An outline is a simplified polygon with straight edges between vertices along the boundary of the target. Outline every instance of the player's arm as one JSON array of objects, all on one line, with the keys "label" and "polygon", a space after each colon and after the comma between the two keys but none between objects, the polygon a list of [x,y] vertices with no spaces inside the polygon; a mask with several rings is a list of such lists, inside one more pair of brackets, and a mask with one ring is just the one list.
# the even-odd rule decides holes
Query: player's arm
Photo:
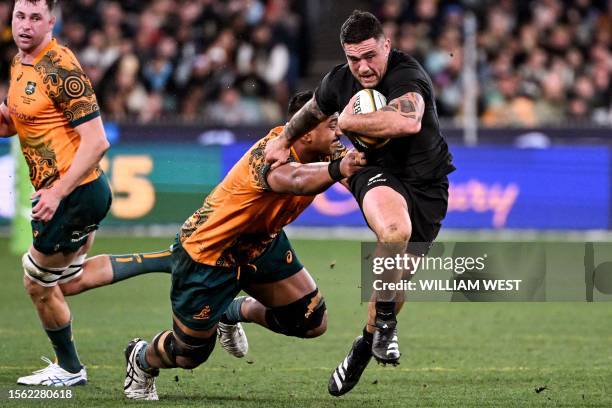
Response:
[{"label": "player's arm", "polygon": [[17,132],[13,122],[10,116],[8,108],[5,103],[0,103],[0,137],[9,137],[15,135]]},{"label": "player's arm", "polygon": [[267,184],[272,191],[279,193],[285,193],[297,195],[314,195],[324,191],[337,181],[344,179],[350,176],[360,169],[366,164],[365,155],[352,149],[341,159],[331,162],[322,162],[302,164],[300,163],[288,163],[269,171],[267,175]]},{"label": "player's arm", "polygon": [[295,113],[288,123],[286,124],[282,133],[275,139],[270,141],[265,148],[265,159],[267,163],[271,164],[273,169],[286,162],[289,156],[289,149],[299,138],[307,133],[329,117],[320,110],[314,97],[314,95],[299,111]]},{"label": "player's arm", "polygon": [[390,101],[387,105],[380,110],[372,113],[355,115],[353,111],[354,97],[345,108],[339,117],[338,121],[338,125],[343,132],[348,132],[357,133],[365,136],[383,138],[396,138],[418,133],[421,129],[421,122],[424,114],[425,104],[423,97],[418,92],[408,92],[403,95]]},{"label": "player's arm", "polygon": [[289,147],[302,136],[304,135],[314,128],[320,123],[324,121],[328,118],[319,108],[314,96],[291,118],[291,119],[286,125],[279,138],[280,139],[284,139],[287,147]]},{"label": "player's arm", "polygon": [[103,156],[110,146],[109,142],[107,141],[101,117],[99,116],[75,127],[75,129],[81,138],[81,142],[77,150],[71,165],[66,174],[56,183],[60,193],[64,197],[71,193],[98,165]]},{"label": "player's arm", "polygon": [[32,218],[36,220],[49,221],[53,216],[61,200],[73,191],[98,164],[104,154],[109,149],[109,144],[106,138],[101,118],[99,116],[75,127],[75,129],[81,137],[81,141],[70,167],[64,176],[54,183],[50,188],[37,190],[32,196],[32,198],[39,197],[39,201],[32,209]]}]

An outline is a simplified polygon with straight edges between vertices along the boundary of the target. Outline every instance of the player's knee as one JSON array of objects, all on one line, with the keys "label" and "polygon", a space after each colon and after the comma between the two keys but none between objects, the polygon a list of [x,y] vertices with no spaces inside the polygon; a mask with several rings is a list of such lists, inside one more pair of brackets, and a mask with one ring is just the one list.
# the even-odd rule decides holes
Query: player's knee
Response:
[{"label": "player's knee", "polygon": [[316,327],[308,331],[304,337],[305,338],[313,338],[318,337],[322,335],[326,332],[327,328],[327,315],[326,311],[324,311],[322,320],[320,324]]},{"label": "player's knee", "polygon": [[175,325],[174,327],[175,331],[165,331],[156,335],[152,343],[153,350],[162,368],[175,368],[192,369],[197,367],[207,360],[214,348],[216,340],[214,335],[208,338],[196,338],[185,334]]},{"label": "player's knee", "polygon": [[174,332],[172,338],[174,339],[174,343],[172,347],[175,357],[176,366],[185,369],[192,369],[197,367],[206,361],[212,353],[216,343],[216,336],[213,334],[212,336],[205,338],[194,337],[185,333],[174,323]]},{"label": "player's knee", "polygon": [[292,303],[281,307],[268,308],[265,315],[268,328],[276,332],[290,336],[304,338],[316,337],[324,333],[326,329],[326,306],[323,298],[317,288],[315,291]]},{"label": "player's knee", "polygon": [[394,222],[388,224],[384,226],[377,232],[378,240],[379,242],[388,243],[397,243],[408,242],[410,238],[412,231],[411,225],[407,223],[398,223]]},{"label": "player's knee", "polygon": [[32,293],[34,295],[43,290],[43,288],[56,286],[58,282],[66,270],[66,268],[49,267],[41,265],[35,261],[30,253],[26,252],[22,257],[22,265],[24,272],[24,285],[28,294]]},{"label": "player's knee", "polygon": [[23,279],[23,284],[27,294],[32,298],[39,296],[43,291],[43,287],[35,283],[30,279],[26,276],[24,274]]},{"label": "player's knee", "polygon": [[213,350],[216,342],[216,336],[212,336],[204,339],[194,338],[191,344],[184,343],[180,340],[175,343],[176,351],[176,362],[178,367],[185,369],[194,369],[206,361],[207,361]]}]

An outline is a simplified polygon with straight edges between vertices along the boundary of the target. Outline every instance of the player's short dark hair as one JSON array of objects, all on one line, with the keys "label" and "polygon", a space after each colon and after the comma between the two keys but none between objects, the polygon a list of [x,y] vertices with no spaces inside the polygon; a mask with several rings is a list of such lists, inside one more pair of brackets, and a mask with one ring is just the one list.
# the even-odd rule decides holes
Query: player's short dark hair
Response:
[{"label": "player's short dark hair", "polygon": [[289,121],[292,116],[300,110],[313,96],[313,91],[302,91],[295,94],[290,100],[288,106],[288,110],[287,114]]},{"label": "player's short dark hair", "polygon": [[[44,0],[49,10],[50,11],[52,12],[54,9],[57,3],[57,0]],[[36,4],[43,0],[21,0],[29,3]],[[20,0],[14,0],[14,4],[18,1]]]},{"label": "player's short dark hair", "polygon": [[341,44],[356,44],[371,38],[378,39],[384,36],[382,25],[378,19],[371,13],[359,10],[354,10],[348,18],[343,24],[341,28],[340,37]]}]

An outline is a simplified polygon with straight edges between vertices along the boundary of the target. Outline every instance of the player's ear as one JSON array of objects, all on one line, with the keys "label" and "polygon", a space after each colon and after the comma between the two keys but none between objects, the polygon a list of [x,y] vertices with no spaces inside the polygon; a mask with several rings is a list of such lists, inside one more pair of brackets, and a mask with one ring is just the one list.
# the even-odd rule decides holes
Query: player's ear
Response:
[{"label": "player's ear", "polygon": [[50,24],[50,28],[51,30],[54,26],[56,22],[56,17],[54,13],[53,12],[49,12],[51,13]]},{"label": "player's ear", "polygon": [[299,140],[301,140],[306,144],[311,144],[313,140],[312,136],[312,132],[308,132]]}]

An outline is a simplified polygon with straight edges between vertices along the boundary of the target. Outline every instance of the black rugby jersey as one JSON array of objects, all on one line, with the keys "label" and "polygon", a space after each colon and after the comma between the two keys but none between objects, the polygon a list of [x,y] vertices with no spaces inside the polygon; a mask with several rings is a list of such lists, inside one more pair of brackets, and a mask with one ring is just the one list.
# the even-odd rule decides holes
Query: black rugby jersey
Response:
[{"label": "black rugby jersey", "polygon": [[[380,92],[390,101],[403,95],[408,92],[417,92],[424,98],[425,106],[421,129],[419,133],[399,138],[394,138],[381,148],[367,152],[368,164],[380,166],[405,179],[416,182],[438,179],[455,170],[447,144],[440,131],[433,87],[430,77],[414,58],[400,51],[393,49],[390,54],[386,73],[375,89]],[[328,116],[343,110],[354,94],[364,88],[353,76],[346,62],[335,67],[325,76],[315,91],[315,99],[320,110]]]}]

